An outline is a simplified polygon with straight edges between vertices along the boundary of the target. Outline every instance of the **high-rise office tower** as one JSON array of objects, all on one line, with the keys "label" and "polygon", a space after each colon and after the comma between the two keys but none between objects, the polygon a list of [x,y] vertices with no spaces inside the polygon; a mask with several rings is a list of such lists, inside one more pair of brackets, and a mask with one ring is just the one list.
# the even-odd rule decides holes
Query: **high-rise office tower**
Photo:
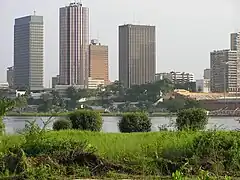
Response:
[{"label": "high-rise office tower", "polygon": [[43,89],[43,82],[44,70],[43,66],[44,56],[44,27],[43,16],[31,15],[21,18],[15,19],[14,32],[14,84],[16,88],[35,90]]},{"label": "high-rise office tower", "polygon": [[90,45],[89,46],[89,77],[91,77],[93,79],[103,79],[106,86],[109,82],[108,65],[108,46],[104,45],[102,45],[96,40],[92,40]]},{"label": "high-rise office tower", "polygon": [[60,85],[83,85],[87,88],[88,79],[89,71],[88,73],[89,63],[88,47],[89,45],[89,10],[87,7],[83,7],[81,3],[70,3],[70,5],[65,7],[60,8],[60,15],[59,19],[60,23],[59,28],[60,33],[59,36],[59,51],[60,61],[59,65],[60,79]]},{"label": "high-rise office tower", "polygon": [[155,26],[137,25],[127,24],[125,25],[119,26],[119,80],[123,83],[124,87],[130,87],[133,85],[138,85],[143,84],[154,81],[156,68],[156,49],[155,30]]}]

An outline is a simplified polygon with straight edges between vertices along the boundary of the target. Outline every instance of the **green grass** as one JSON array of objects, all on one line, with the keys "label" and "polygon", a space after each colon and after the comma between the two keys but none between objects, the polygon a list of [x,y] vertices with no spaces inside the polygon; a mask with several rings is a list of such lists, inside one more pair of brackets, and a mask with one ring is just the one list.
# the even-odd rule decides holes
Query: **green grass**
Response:
[{"label": "green grass", "polygon": [[[68,157],[68,152],[72,151],[75,152],[81,149],[85,152],[91,152],[104,162],[116,164],[132,170],[137,173],[127,174],[112,170],[104,174],[104,177],[109,177],[110,179],[114,177],[142,177],[149,176],[158,178],[167,176],[170,177],[172,173],[178,170],[191,177],[197,176],[200,169],[204,169],[217,176],[231,175],[232,176],[239,176],[240,166],[239,167],[240,157],[240,132],[234,132],[164,132],[136,133],[129,134],[113,133],[81,132],[80,131],[71,130],[67,131],[52,131],[41,133],[34,133],[25,135],[5,136],[0,137],[0,157],[3,157],[17,148],[23,150],[28,160],[28,164],[38,156],[50,157],[54,159],[57,152],[66,153],[59,158]],[[42,165],[36,166],[32,165],[27,172],[35,176],[39,176],[39,171],[45,175],[49,173],[63,177],[68,175],[69,168],[74,170],[74,177],[86,177],[93,176],[88,168],[83,167],[78,164],[68,165],[70,164],[60,164],[54,165],[44,160]]]}]

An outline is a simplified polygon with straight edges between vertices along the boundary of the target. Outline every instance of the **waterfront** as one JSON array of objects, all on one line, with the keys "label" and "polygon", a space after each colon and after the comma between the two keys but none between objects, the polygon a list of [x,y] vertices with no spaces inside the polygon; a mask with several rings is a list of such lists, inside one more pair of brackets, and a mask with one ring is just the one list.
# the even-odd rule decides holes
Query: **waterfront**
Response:
[{"label": "waterfront", "polygon": [[[36,120],[36,122],[41,128],[43,125],[42,121],[47,121],[49,117],[41,117],[17,116],[12,116],[10,117],[5,117],[4,119],[4,123],[6,127],[6,133],[12,134],[20,131],[24,129],[25,127],[26,121],[32,121]],[[209,117],[209,122],[207,126],[207,129],[214,129],[229,130],[233,130],[240,129],[240,123],[236,120],[240,119],[236,117]],[[175,121],[176,117],[168,118],[170,117],[151,117],[152,123],[152,131],[158,131],[160,126],[161,127],[169,126],[170,129],[175,128],[170,124]],[[106,117],[103,117],[104,122],[103,125],[103,132],[114,133],[119,132],[118,127],[118,122],[120,118],[121,117],[110,117],[104,116]],[[51,129],[53,121],[60,117],[53,117],[47,128]]]}]

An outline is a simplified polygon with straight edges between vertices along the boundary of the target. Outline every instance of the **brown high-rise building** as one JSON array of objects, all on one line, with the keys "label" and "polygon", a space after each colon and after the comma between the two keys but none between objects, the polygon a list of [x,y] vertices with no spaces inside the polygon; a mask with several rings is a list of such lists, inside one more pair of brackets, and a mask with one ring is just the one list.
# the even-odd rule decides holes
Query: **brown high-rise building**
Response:
[{"label": "brown high-rise building", "polygon": [[87,88],[88,79],[89,71],[88,73],[89,61],[88,49],[89,43],[89,10],[87,7],[83,7],[81,3],[70,3],[70,5],[65,7],[60,8],[59,25],[59,52],[60,60],[59,64],[60,78],[60,85],[84,85],[85,88]]},{"label": "brown high-rise building", "polygon": [[91,77],[93,79],[99,79],[104,80],[105,85],[108,84],[109,80],[108,67],[108,46],[102,45],[95,40],[92,40],[90,45],[89,46],[89,77]]},{"label": "brown high-rise building", "polygon": [[133,85],[139,85],[154,81],[155,77],[156,65],[156,51],[155,30],[155,26],[137,25],[126,24],[126,25],[119,26],[119,80],[127,89]]}]

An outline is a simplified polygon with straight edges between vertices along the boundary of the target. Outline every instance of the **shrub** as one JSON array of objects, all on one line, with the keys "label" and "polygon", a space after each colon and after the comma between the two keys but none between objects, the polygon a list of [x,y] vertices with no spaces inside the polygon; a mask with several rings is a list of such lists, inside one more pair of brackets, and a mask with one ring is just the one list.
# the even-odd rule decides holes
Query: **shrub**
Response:
[{"label": "shrub", "polygon": [[53,123],[53,130],[58,130],[56,131],[70,129],[72,128],[72,122],[70,120],[66,119],[60,119],[56,121]]},{"label": "shrub", "polygon": [[101,115],[97,112],[88,110],[79,110],[81,111],[76,111],[72,113],[69,114],[69,119],[71,120],[72,124],[72,128],[75,129],[82,130],[97,131],[101,131],[103,122]]},{"label": "shrub", "polygon": [[147,114],[143,113],[127,113],[123,115],[121,120],[120,121],[118,125],[119,126],[119,130],[124,133],[139,132],[147,132],[151,131],[151,121]]},{"label": "shrub", "polygon": [[187,130],[185,129],[192,130],[203,130],[207,124],[208,123],[208,119],[206,111],[203,109],[196,108],[193,108],[189,109],[185,109],[178,112],[176,121],[176,125],[178,130]]}]

